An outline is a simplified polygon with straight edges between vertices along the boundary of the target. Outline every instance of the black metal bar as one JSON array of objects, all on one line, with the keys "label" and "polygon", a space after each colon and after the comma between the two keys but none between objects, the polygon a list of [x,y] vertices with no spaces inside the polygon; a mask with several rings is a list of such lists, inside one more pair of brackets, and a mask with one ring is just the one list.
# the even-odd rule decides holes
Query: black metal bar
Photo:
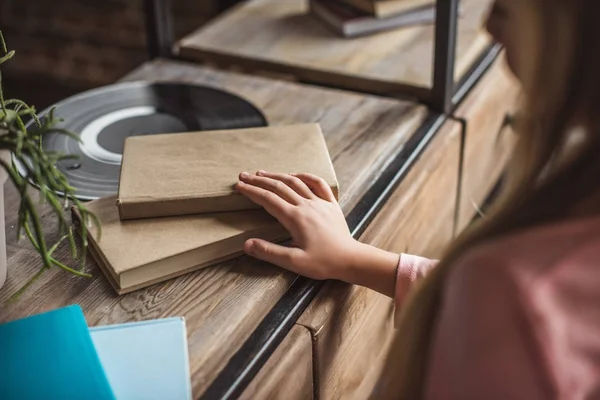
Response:
[{"label": "black metal bar", "polygon": [[159,58],[173,58],[174,34],[172,20],[172,16],[170,4],[170,0],[144,0],[144,12],[148,55],[150,59]]},{"label": "black metal bar", "polygon": [[[322,287],[325,282],[299,277],[285,294],[274,306],[201,397],[203,399],[233,399],[238,397],[252,380],[295,323],[297,319],[311,302]],[[446,119],[444,115],[436,114],[430,116],[389,165],[346,218],[354,238],[359,238],[370,222],[424,151]]]},{"label": "black metal bar", "polygon": [[481,54],[479,58],[474,64],[473,68],[460,80],[452,99],[453,107],[455,108],[460,105],[466,96],[485,74],[497,58],[502,49],[502,46],[498,44],[492,44]]},{"label": "black metal bar", "polygon": [[233,6],[241,1],[242,0],[218,0],[217,3],[217,12],[221,13],[227,10]]},{"label": "black metal bar", "polygon": [[458,10],[459,0],[437,0],[436,7],[435,39],[434,48],[434,64],[433,85],[428,103],[432,111],[444,114],[450,114],[452,106],[452,99],[456,85],[454,81],[454,74],[456,50]]},{"label": "black metal bar", "polygon": [[405,145],[403,149],[381,174],[375,183],[362,197],[360,201],[348,215],[347,221],[354,237],[357,238],[361,236],[364,231],[412,167],[421,156],[425,149],[447,118],[441,114],[431,114],[420,129],[412,137]]}]

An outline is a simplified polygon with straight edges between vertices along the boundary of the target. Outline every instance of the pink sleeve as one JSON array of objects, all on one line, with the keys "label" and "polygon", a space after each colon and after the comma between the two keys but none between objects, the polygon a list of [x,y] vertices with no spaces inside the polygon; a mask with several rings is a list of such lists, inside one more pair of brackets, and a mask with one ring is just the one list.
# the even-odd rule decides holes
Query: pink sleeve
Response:
[{"label": "pink sleeve", "polygon": [[432,260],[422,257],[402,253],[400,256],[396,276],[396,282],[394,298],[395,310],[395,323],[397,326],[399,311],[403,301],[413,283],[422,278],[437,264],[438,260]]}]

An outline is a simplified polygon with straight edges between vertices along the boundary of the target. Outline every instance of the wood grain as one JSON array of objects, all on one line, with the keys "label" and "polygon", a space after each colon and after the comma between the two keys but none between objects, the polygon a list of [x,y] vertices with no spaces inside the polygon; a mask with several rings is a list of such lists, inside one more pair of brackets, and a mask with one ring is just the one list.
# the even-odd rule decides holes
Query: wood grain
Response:
[{"label": "wood grain", "polygon": [[466,120],[467,124],[462,173],[461,197],[457,227],[458,231],[464,229],[476,214],[489,193],[497,182],[509,159],[516,138],[510,126],[502,126],[507,115],[512,115],[517,106],[517,101],[519,93],[519,85],[507,69],[504,58],[500,57],[492,68],[478,84],[456,112],[456,116]]},{"label": "wood grain", "polygon": [[292,400],[306,400],[313,399],[313,366],[311,333],[306,328],[300,325],[295,325],[242,394],[239,400],[277,400],[281,399]]},{"label": "wood grain", "polygon": [[[412,91],[405,86],[410,85],[424,89],[432,87],[434,28],[431,24],[404,28],[361,38],[347,39],[337,36],[308,12],[307,0],[253,0],[244,2],[181,40],[178,45],[179,55],[190,60],[207,61],[244,67],[250,70],[262,69],[291,74],[304,81],[375,93],[390,94],[398,93],[423,96],[423,90]],[[492,0],[463,0],[463,13],[458,25],[456,76],[457,80],[465,74],[484,49],[491,43],[487,34],[483,32],[482,25]]]},{"label": "wood grain", "polygon": [[[78,278],[57,270],[48,271],[14,303],[6,304],[6,299],[25,283],[41,266],[40,260],[25,241],[18,243],[15,237],[17,192],[7,184],[5,208],[8,249],[8,277],[6,285],[0,290],[0,323],[73,303],[81,304],[90,326],[173,316],[185,316],[187,323],[190,361],[194,397],[200,396],[295,279],[294,275],[264,263],[242,257],[122,296],[116,296],[97,267],[90,260],[86,269],[94,275],[91,279]],[[340,183],[342,205],[346,213],[354,206],[382,169],[416,130],[426,115],[425,108],[411,103],[324,89],[217,71],[188,64],[165,61],[156,61],[144,65],[125,78],[170,81],[182,81],[221,88],[245,97],[263,110],[271,124],[319,122],[323,130]],[[41,206],[44,230],[56,240],[55,217],[49,213],[47,206]],[[56,254],[59,259],[69,262],[68,248],[62,246]]]},{"label": "wood grain", "polygon": [[[319,385],[318,389],[321,399],[367,398],[374,386],[393,333],[393,303],[391,299],[368,289],[339,282],[329,282],[297,322],[313,332]],[[412,170],[394,192],[381,211],[361,237],[362,241],[393,252],[404,252],[438,258],[442,249],[452,238],[454,213],[458,183],[460,144],[460,124],[453,122],[447,122],[430,144]]]}]

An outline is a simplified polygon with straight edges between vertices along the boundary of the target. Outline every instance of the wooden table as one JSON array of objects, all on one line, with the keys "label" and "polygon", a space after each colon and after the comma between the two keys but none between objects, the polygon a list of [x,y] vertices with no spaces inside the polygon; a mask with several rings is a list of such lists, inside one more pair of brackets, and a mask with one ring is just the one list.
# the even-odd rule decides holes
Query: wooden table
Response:
[{"label": "wooden table", "polygon": [[[8,265],[8,281],[0,291],[0,323],[74,303],[80,304],[91,326],[172,316],[184,316],[187,321],[190,360],[194,397],[201,395],[296,278],[293,274],[247,257],[242,257],[122,296],[117,296],[94,263],[90,262],[87,267],[93,275],[92,279],[78,278],[57,270],[47,272],[14,303],[6,304],[6,299],[26,282],[41,266],[38,256],[25,241],[17,244],[15,237],[17,194],[11,186],[6,185],[6,222]],[[321,124],[341,186],[341,205],[347,214],[359,204],[363,196],[429,115],[424,107],[413,103],[248,76],[217,71],[185,63],[159,60],[145,64],[124,79],[131,80],[185,81],[224,89],[247,98],[262,110],[271,124],[317,122]],[[42,207],[44,229],[56,239],[54,220],[46,207]],[[68,260],[68,248],[62,247],[57,254],[60,259]]]},{"label": "wooden table", "polygon": [[[413,95],[423,98],[427,90],[432,86],[434,29],[433,24],[404,28],[361,38],[347,39],[337,36],[315,18],[307,13],[307,0],[252,0],[241,3],[183,39],[178,44],[179,56],[191,60],[238,66],[254,72],[266,71],[289,74],[299,80],[371,93]],[[455,75],[457,82],[465,75],[491,42],[482,27],[492,0],[462,0],[462,16],[458,22],[458,27]]]}]

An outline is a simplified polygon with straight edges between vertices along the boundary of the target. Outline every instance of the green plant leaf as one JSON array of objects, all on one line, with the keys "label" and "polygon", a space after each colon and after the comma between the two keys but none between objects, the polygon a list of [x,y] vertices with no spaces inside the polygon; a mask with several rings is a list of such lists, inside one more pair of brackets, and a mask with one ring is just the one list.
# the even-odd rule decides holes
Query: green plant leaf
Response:
[{"label": "green plant leaf", "polygon": [[[83,277],[91,277],[86,273],[72,268],[54,257],[54,253],[67,241],[73,258],[80,257],[82,267],[84,266],[88,243],[87,238],[87,228],[91,221],[96,227],[99,236],[101,232],[100,222],[96,216],[87,210],[84,204],[77,199],[75,190],[69,183],[67,177],[55,166],[59,161],[77,159],[77,156],[55,152],[44,152],[42,145],[42,137],[51,134],[63,135],[80,142],[80,136],[59,127],[61,120],[55,117],[55,108],[50,109],[43,118],[39,118],[34,107],[18,99],[5,100],[2,88],[2,74],[0,70],[0,150],[9,150],[12,155],[10,162],[0,159],[0,167],[4,168],[20,196],[20,202],[18,210],[17,237],[20,241],[22,233],[27,237],[34,249],[39,253],[41,261],[40,269],[27,284],[16,292],[17,297],[33,284],[45,271],[51,268],[59,268],[69,273]],[[34,189],[38,190],[40,202],[48,205],[51,211],[57,218],[57,230],[61,238],[52,244],[47,242],[37,205],[31,194]],[[84,223],[80,231],[73,230],[64,212],[70,201]],[[8,51],[1,32],[0,41],[2,53],[0,57],[0,66],[14,57],[15,51]],[[76,241],[76,236],[80,237],[81,249],[78,255]],[[64,203],[56,193],[63,193]],[[24,118],[30,122],[27,128]]]}]

